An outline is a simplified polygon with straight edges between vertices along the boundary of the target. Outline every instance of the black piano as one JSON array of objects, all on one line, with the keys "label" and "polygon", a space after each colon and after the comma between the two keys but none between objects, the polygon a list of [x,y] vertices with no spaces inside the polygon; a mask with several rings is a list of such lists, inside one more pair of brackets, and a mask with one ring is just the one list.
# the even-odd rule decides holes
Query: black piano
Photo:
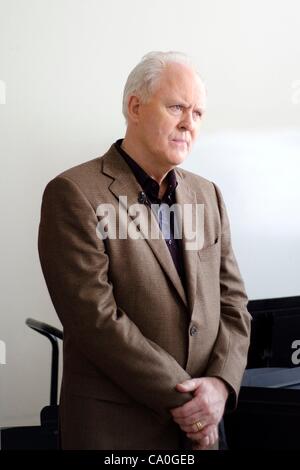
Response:
[{"label": "black piano", "polygon": [[300,450],[299,428],[300,422],[300,296],[290,297],[248,301],[248,309],[252,316],[251,344],[249,350],[247,366],[243,380],[237,408],[234,412],[227,413],[224,418],[227,445],[229,449]]}]

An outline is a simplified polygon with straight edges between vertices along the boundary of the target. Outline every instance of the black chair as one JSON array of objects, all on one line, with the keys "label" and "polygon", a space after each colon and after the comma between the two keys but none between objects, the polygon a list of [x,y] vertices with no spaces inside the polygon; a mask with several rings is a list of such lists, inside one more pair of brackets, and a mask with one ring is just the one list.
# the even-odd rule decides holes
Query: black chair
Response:
[{"label": "black chair", "polygon": [[5,450],[40,449],[59,449],[58,416],[58,378],[59,350],[58,339],[63,340],[63,332],[60,330],[50,325],[30,318],[26,319],[26,325],[49,339],[52,347],[51,375],[50,390],[50,403],[41,410],[40,417],[41,426],[21,426],[9,428],[4,428],[0,429],[0,449]]}]

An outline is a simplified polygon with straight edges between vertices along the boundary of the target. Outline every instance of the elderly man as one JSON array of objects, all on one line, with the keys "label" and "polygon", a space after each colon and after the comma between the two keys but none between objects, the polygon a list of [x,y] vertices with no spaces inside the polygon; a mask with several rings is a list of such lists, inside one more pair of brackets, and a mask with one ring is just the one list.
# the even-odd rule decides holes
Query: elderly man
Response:
[{"label": "elderly man", "polygon": [[[210,449],[218,447],[218,427],[226,406],[234,408],[245,366],[249,341],[250,316],[246,309],[247,297],[231,244],[229,223],[221,193],[216,185],[202,177],[176,167],[184,161],[197,137],[205,109],[205,88],[195,68],[184,54],[171,52],[148,53],[129,75],[124,91],[123,110],[127,123],[126,137],[113,144],[106,154],[65,171],[48,183],[43,196],[39,234],[39,251],[42,268],[53,304],[64,328],[64,363],[60,405],[60,430],[63,449]],[[168,218],[163,208],[182,207],[186,205],[203,208],[203,219],[197,222],[196,243],[192,246],[189,235],[189,220],[178,211]],[[146,221],[154,232],[164,235],[157,237],[148,232]],[[177,230],[181,222],[183,231]]]}]

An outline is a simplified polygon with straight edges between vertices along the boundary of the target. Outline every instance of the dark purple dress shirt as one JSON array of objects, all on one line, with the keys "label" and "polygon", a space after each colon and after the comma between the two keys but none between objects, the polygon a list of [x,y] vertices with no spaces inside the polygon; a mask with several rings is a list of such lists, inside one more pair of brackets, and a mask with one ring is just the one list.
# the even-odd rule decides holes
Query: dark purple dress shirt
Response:
[{"label": "dark purple dress shirt", "polygon": [[[131,169],[147,198],[150,204],[158,204],[159,206],[163,203],[167,204],[169,207],[176,203],[176,188],[178,184],[175,172],[173,169],[169,171],[166,177],[168,185],[164,195],[160,200],[158,196],[159,192],[159,184],[140,167],[135,160],[130,157],[121,146],[122,142],[122,139],[116,141],[115,146],[117,150],[124,159]],[[185,283],[182,246],[182,240],[174,237],[174,213],[171,211],[170,215],[169,238],[164,238],[180,278],[184,287],[185,287]],[[162,221],[163,213],[160,212],[159,223],[160,228],[162,228],[163,219]]]}]

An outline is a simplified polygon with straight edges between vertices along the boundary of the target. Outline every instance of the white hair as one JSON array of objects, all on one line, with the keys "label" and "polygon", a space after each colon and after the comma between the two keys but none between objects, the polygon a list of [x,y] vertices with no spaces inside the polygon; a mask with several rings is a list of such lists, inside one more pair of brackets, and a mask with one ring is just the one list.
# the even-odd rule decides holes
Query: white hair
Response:
[{"label": "white hair", "polygon": [[122,109],[126,122],[128,118],[128,102],[131,95],[136,95],[140,98],[142,102],[146,102],[154,91],[155,87],[158,83],[162,73],[169,63],[177,63],[187,65],[195,70],[195,72],[199,75],[190,57],[181,52],[171,51],[166,52],[154,51],[146,54],[130,73],[125,84],[123,95],[123,104]]}]

